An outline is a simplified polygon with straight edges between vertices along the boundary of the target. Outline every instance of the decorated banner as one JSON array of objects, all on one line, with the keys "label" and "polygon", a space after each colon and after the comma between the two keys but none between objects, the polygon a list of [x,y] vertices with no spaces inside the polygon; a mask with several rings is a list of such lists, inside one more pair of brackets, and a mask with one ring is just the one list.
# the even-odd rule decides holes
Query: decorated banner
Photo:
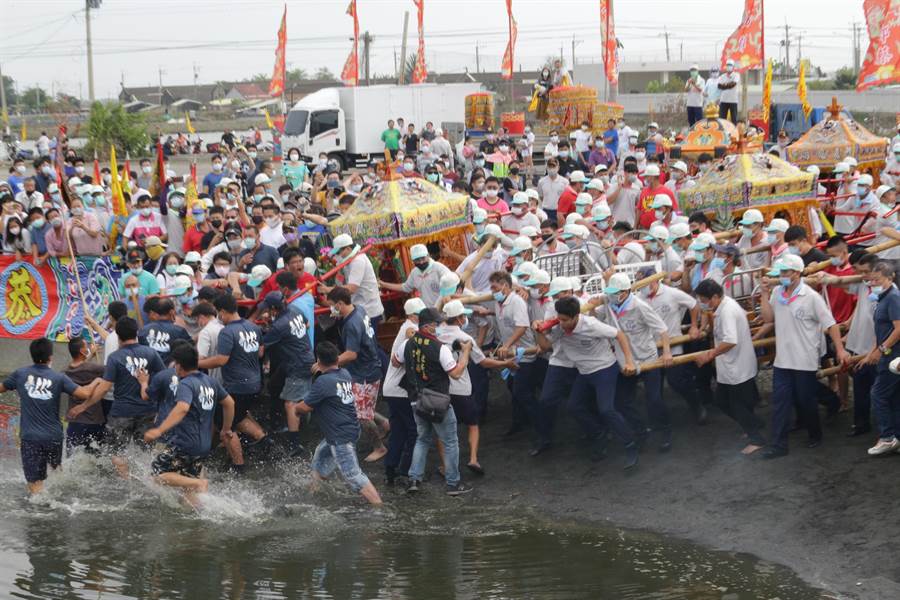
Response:
[{"label": "decorated banner", "polygon": [[862,91],[869,88],[900,83],[900,4],[895,0],[865,0],[863,5],[870,42],[858,76],[857,91]]},{"label": "decorated banner", "polygon": [[196,133],[196,131],[193,126],[190,117],[189,113],[185,112],[185,123],[188,133],[192,135]]},{"label": "decorated banner", "polygon": [[812,108],[808,100],[808,93],[806,82],[806,60],[800,60],[797,88],[797,92],[802,106],[802,110],[805,118],[808,120],[812,112]]},{"label": "decorated banner", "polygon": [[27,139],[27,122],[23,117],[21,128],[21,135],[20,137],[22,142],[26,141]]},{"label": "decorated banner", "polygon": [[501,77],[505,79],[512,79],[514,68],[514,53],[517,36],[517,25],[512,12],[512,0],[506,0],[507,11],[508,15],[509,38],[508,43],[503,56],[501,66]]},{"label": "decorated banner", "polygon": [[773,71],[773,64],[771,59],[768,59],[763,87],[762,98],[762,119],[768,127],[770,119],[771,98]]},{"label": "decorated banner", "polygon": [[0,261],[0,285],[4,291],[0,298],[0,337],[26,339],[46,337],[56,341],[65,341],[83,334],[85,326],[84,313],[76,275],[80,280],[86,307],[92,318],[101,324],[106,320],[108,303],[119,299],[118,283],[123,274],[107,257],[81,258],[77,259],[77,276],[70,259],[53,258],[37,267],[30,257],[19,262],[12,256],[1,256]]},{"label": "decorated banner", "polygon": [[346,86],[358,86],[359,74],[358,48],[359,32],[358,16],[356,5],[356,0],[351,0],[346,13],[353,18],[353,33],[354,33],[352,50],[346,61],[341,74],[341,79]]},{"label": "decorated banner", "polygon": [[286,3],[277,36],[277,43],[273,73],[268,92],[270,96],[281,96],[284,92],[286,69]]},{"label": "decorated banner", "polygon": [[745,0],[743,19],[739,26],[726,41],[721,56],[721,66],[724,70],[727,60],[734,60],[736,72],[744,72],[749,69],[762,67],[764,60],[764,25],[763,0]]},{"label": "decorated banner", "polygon": [[418,47],[416,61],[411,78],[411,83],[422,83],[426,81],[427,77],[427,69],[425,59],[424,28],[424,0],[413,0],[417,8],[418,36]]},{"label": "decorated banner", "polygon": [[600,0],[600,12],[601,34],[605,75],[608,81],[612,84],[617,84],[618,80],[618,44],[615,32],[614,16],[613,11],[613,0]]}]

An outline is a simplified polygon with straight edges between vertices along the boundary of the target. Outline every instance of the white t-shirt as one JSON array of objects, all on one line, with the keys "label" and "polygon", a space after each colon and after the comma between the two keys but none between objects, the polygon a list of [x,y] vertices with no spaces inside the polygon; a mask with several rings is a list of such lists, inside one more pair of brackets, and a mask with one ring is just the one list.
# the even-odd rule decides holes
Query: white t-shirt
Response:
[{"label": "white t-shirt", "polygon": [[[382,393],[385,397],[398,398],[407,398],[408,394],[400,385],[406,370],[402,367],[395,367],[392,361],[389,364],[385,378],[382,384]],[[408,338],[408,331],[418,331],[418,325],[407,319],[400,327],[392,345],[391,354],[396,356],[405,343]],[[403,361],[402,353],[398,360]]]},{"label": "white t-shirt", "polygon": [[863,355],[875,348],[877,341],[874,328],[874,312],[876,304],[869,300],[870,287],[864,283],[859,283],[847,288],[849,292],[857,295],[857,301],[849,331],[846,338],[845,345],[847,351],[859,355]]},{"label": "white t-shirt", "polygon": [[[719,75],[718,84],[734,82],[736,85],[729,89],[722,89],[719,98],[720,103],[733,103],[737,105],[740,91],[740,74],[735,71],[730,73],[723,73]],[[733,120],[737,118],[737,115],[732,115]]]},{"label": "white t-shirt", "polygon": [[523,227],[530,226],[540,231],[540,220],[538,216],[530,212],[526,212],[523,216],[517,216],[512,214],[506,216],[501,219],[501,226],[503,230],[509,231],[520,232]]},{"label": "white t-shirt", "polygon": [[558,155],[558,143],[549,142],[545,145],[544,152],[544,156],[545,160],[552,158],[556,158]]},{"label": "white t-shirt", "polygon": [[[681,323],[686,312],[693,309],[697,303],[696,299],[679,289],[661,284],[658,289],[657,294],[651,297],[647,297],[647,302],[660,317],[666,325],[669,336],[673,337],[682,335]],[[672,355],[678,355],[683,353],[682,345],[670,347]]]},{"label": "white t-shirt", "polygon": [[590,130],[585,131],[581,129],[579,129],[574,132],[575,146],[575,150],[580,153],[588,152],[590,150],[592,135]]},{"label": "white t-shirt", "polygon": [[703,93],[705,88],[706,82],[702,76],[698,75],[695,80],[697,87],[688,87],[688,91],[686,93],[686,106],[691,107],[703,107]]},{"label": "white t-shirt", "polygon": [[[525,327],[525,332],[510,350],[514,350],[518,348],[528,348],[535,345],[534,334],[530,327],[531,323],[527,305],[521,297],[511,291],[503,303],[495,303],[495,312],[499,336],[498,344],[503,345],[509,340],[516,328]],[[535,356],[524,356],[520,362],[526,363],[535,361]]]},{"label": "white t-shirt", "polygon": [[715,358],[716,378],[718,383],[729,385],[737,385],[755,377],[758,370],[757,360],[752,341],[752,337],[745,310],[733,298],[723,297],[714,314],[713,328],[714,344],[727,343],[736,344],[731,350]]},{"label": "white t-shirt", "polygon": [[775,324],[776,350],[774,366],[779,368],[806,371],[817,371],[819,364],[820,350],[824,345],[823,332],[836,323],[822,296],[801,282],[786,305],[780,299],[782,295],[782,287],[778,286],[771,292],[770,301],[774,314]]},{"label": "white t-shirt", "polygon": [[370,261],[366,255],[360,254],[355,257],[343,270],[346,285],[355,285],[359,287],[352,296],[353,304],[362,308],[370,319],[380,317],[384,312],[377,283],[377,279]]},{"label": "white t-shirt", "polygon": [[538,181],[537,190],[542,200],[542,207],[546,210],[557,210],[559,198],[569,185],[568,180],[560,175],[552,178],[547,174]]},{"label": "white t-shirt", "polygon": [[[505,263],[508,255],[504,250],[496,248],[487,256],[483,257],[475,268],[471,278],[471,286],[475,292],[480,294],[489,291],[489,278],[492,273],[501,270],[505,270]],[[473,260],[477,252],[473,252],[466,257],[456,270],[457,274],[461,275]]]},{"label": "white t-shirt", "polygon": [[[215,317],[199,332],[197,343],[197,348],[198,354],[201,359],[218,355],[217,347],[219,334],[225,326]],[[209,370],[209,376],[219,383],[222,383],[221,367],[217,367]]]},{"label": "white t-shirt", "polygon": [[440,280],[445,274],[450,272],[449,268],[437,261],[431,260],[429,267],[424,272],[416,267],[412,268],[408,277],[403,286],[403,291],[407,293],[418,291],[423,302],[429,307],[434,307],[440,297]]},{"label": "white t-shirt", "polygon": [[274,228],[269,226],[268,224],[261,228],[259,232],[260,241],[261,243],[276,249],[278,249],[287,242],[283,234],[283,223],[281,222]]},{"label": "white t-shirt", "polygon": [[637,220],[637,202],[640,197],[641,187],[638,182],[623,184],[615,200],[610,200],[615,192],[620,187],[618,182],[613,182],[607,192],[607,202],[610,208],[612,214],[611,221],[614,222],[624,221],[634,226]]},{"label": "white t-shirt", "polygon": [[[486,358],[482,350],[477,345],[472,337],[457,326],[443,325],[436,330],[437,338],[445,345],[444,348],[449,348],[455,363],[457,363],[459,356],[459,352],[453,351],[452,346],[455,341],[466,342],[471,342],[472,346],[469,357],[470,363],[479,364]],[[450,378],[450,386],[449,393],[452,395],[469,396],[472,392],[472,385],[468,370],[466,368],[459,379]]]}]

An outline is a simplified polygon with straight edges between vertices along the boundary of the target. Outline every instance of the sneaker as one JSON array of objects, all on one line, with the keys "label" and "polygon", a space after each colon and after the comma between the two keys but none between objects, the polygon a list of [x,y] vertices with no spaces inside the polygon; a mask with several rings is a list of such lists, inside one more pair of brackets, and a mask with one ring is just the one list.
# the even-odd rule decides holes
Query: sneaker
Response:
[{"label": "sneaker", "polygon": [[631,471],[637,467],[639,458],[639,447],[635,442],[625,447],[625,460],[624,469],[627,471]]},{"label": "sneaker", "polygon": [[460,482],[455,485],[447,485],[446,492],[448,496],[457,496],[465,494],[471,492],[473,488],[461,482]]},{"label": "sneaker", "polygon": [[868,455],[873,456],[877,456],[896,451],[900,446],[900,441],[895,437],[888,440],[880,439],[875,446],[868,449]]},{"label": "sneaker", "polygon": [[406,490],[407,494],[414,494],[419,492],[419,484],[420,482],[414,479],[410,479],[409,484]]}]

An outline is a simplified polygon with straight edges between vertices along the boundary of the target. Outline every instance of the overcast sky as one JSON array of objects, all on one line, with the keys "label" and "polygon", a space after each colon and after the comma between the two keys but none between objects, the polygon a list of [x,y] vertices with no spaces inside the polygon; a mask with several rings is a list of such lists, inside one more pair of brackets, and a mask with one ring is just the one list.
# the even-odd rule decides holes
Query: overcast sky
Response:
[{"label": "overcast sky", "polygon": [[[104,0],[99,10],[92,11],[96,95],[102,98],[117,95],[122,78],[127,86],[158,85],[161,68],[163,85],[192,84],[196,72],[199,83],[241,79],[260,72],[271,74],[276,36],[284,2],[267,0]],[[17,81],[20,91],[31,84],[87,97],[84,0],[0,0],[0,66]],[[617,33],[625,48],[622,60],[666,60],[664,31],[668,31],[671,58],[711,63],[741,18],[744,0],[615,0]],[[497,70],[506,43],[507,25],[504,0],[425,0],[425,44],[429,71],[476,70],[476,44],[479,50],[481,70]],[[790,25],[792,63],[800,41],[803,55],[829,71],[851,63],[851,22],[863,22],[862,0],[768,0],[766,10],[766,47],[769,57],[783,56],[784,23]],[[600,59],[598,0],[512,0],[519,29],[516,66],[533,70],[562,48],[569,63],[574,35],[577,62]],[[313,70],[324,65],[338,74],[349,51],[352,21],[345,13],[349,0],[290,0],[288,4],[288,67]],[[374,73],[393,73],[395,56],[400,50],[404,10],[410,10],[410,46],[416,47],[416,18],[413,0],[358,0],[361,31],[369,30],[374,37],[371,59]],[[864,34],[862,54],[869,43]]]}]

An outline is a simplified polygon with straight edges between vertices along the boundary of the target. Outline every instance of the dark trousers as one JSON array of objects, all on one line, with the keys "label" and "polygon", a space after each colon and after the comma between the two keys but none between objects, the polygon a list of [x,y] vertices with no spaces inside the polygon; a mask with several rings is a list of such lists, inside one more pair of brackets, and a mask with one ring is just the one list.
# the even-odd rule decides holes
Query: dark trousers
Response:
[{"label": "dark trousers", "polygon": [[490,377],[488,370],[470,361],[467,367],[472,386],[472,397],[478,417],[479,424],[486,414],[489,391]]},{"label": "dark trousers", "polygon": [[513,378],[512,389],[513,427],[522,426],[530,422],[535,428],[542,419],[542,412],[538,403],[538,395],[541,390],[547,367],[547,359],[537,358],[531,363],[521,363]]},{"label": "dark trousers", "polygon": [[547,209],[545,208],[543,209],[547,216],[547,219],[550,220],[556,221],[557,219],[557,210],[555,209]]},{"label": "dark trousers", "polygon": [[71,456],[77,448],[81,447],[90,452],[95,452],[99,449],[97,447],[102,442],[105,432],[105,425],[101,424],[93,424],[75,423],[71,422],[67,424],[66,433],[66,442],[65,444],[67,456]]},{"label": "dark trousers", "polygon": [[870,393],[877,374],[875,365],[867,365],[852,373],[854,405],[854,427],[859,429],[871,426],[871,398]]},{"label": "dark trousers", "polygon": [[879,432],[879,438],[884,439],[900,436],[900,376],[893,374],[885,367],[879,365],[877,375],[871,389],[871,400]]},{"label": "dark trousers", "polygon": [[725,119],[729,119],[733,123],[737,123],[738,119],[738,107],[737,103],[728,103],[720,102],[719,107],[719,114],[720,118]]},{"label": "dark trousers", "polygon": [[[668,368],[663,371],[665,380],[667,380],[671,388],[683,398],[691,409],[696,413],[701,403],[701,396],[695,379],[696,365],[692,363],[678,365]],[[661,376],[660,381],[661,388],[664,380]]]},{"label": "dark trousers", "polygon": [[549,365],[545,375],[539,403],[542,411],[542,419],[534,426],[541,442],[552,442],[552,434],[557,416],[558,406],[570,398],[574,382],[578,374],[575,368],[565,367],[554,365]]},{"label": "dark trousers", "polygon": [[370,319],[370,324],[374,333],[377,353],[381,364],[382,382],[386,379],[387,370],[390,363],[390,360],[387,354],[378,342],[378,335],[380,324],[383,319],[383,315]]},{"label": "dark trousers", "polygon": [[384,397],[390,408],[390,431],[385,459],[385,469],[388,474],[393,473],[397,475],[406,476],[410,466],[417,435],[417,429],[411,405],[409,398],[393,397]]},{"label": "dark trousers", "polygon": [[696,122],[701,120],[703,117],[703,107],[695,107],[687,106],[687,114],[689,126],[693,126]]},{"label": "dark trousers", "polygon": [[774,367],[772,397],[773,404],[772,417],[772,446],[785,450],[788,450],[788,437],[792,424],[793,411],[795,406],[800,419],[807,429],[810,440],[818,440],[822,438],[821,424],[818,412],[818,382],[815,371],[802,371]]},{"label": "dark trousers", "polygon": [[753,378],[739,384],[727,384],[717,383],[716,390],[716,403],[722,412],[737,422],[747,436],[751,444],[761,446],[765,444],[765,439],[762,433],[764,426],[763,420],[754,413],[754,409],[759,399],[758,391]]},{"label": "dark trousers", "polygon": [[569,406],[569,412],[576,420],[590,439],[597,439],[605,428],[612,431],[626,446],[634,443],[634,433],[623,415],[617,410],[615,401],[619,376],[619,369],[616,363],[609,367],[590,374],[578,374],[573,385]]},{"label": "dark trousers", "polygon": [[662,370],[657,369],[634,376],[626,376],[620,373],[616,384],[615,401],[616,409],[623,415],[639,437],[643,437],[647,431],[647,427],[637,408],[636,395],[638,380],[643,379],[646,397],[646,407],[650,428],[655,431],[667,432],[671,431],[671,424],[669,412],[661,393]]}]

